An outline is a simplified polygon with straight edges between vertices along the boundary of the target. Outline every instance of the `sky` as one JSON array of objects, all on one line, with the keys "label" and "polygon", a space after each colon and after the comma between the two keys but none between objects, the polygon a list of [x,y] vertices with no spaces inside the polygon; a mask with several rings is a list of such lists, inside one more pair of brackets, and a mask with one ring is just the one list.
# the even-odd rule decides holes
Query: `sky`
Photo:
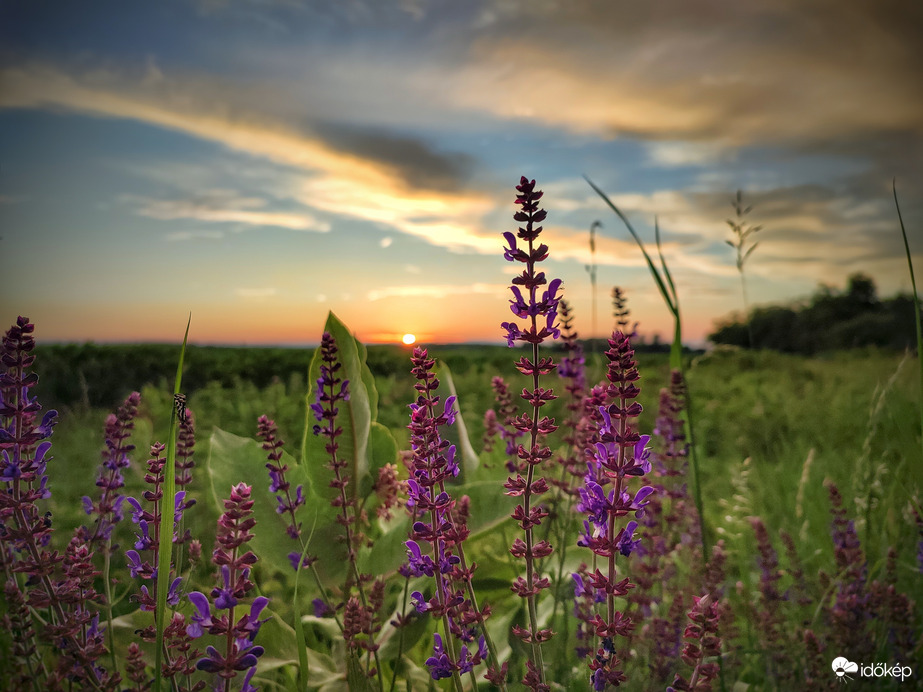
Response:
[{"label": "sky", "polygon": [[[424,342],[502,342],[501,322],[509,320],[510,279],[521,269],[503,260],[503,232],[514,231],[515,186],[524,174],[544,190],[547,277],[560,278],[581,336],[604,336],[612,327],[610,292],[621,286],[642,334],[670,339],[672,320],[627,230],[584,180],[588,177],[620,207],[646,242],[653,244],[655,216],[680,297],[686,341],[699,344],[718,322],[744,306],[728,221],[739,189],[760,243],[744,266],[751,305],[805,299],[821,284],[842,288],[856,271],[872,276],[882,296],[911,289],[891,188],[895,178],[914,259],[923,268],[923,8],[917,0],[699,0],[695,2],[554,0],[172,0],[0,3],[0,320],[27,314],[40,341],[180,341],[191,311],[190,342],[237,345],[317,343],[329,310],[366,342],[396,342],[407,332]],[[596,315],[588,265],[597,264]],[[600,221],[595,252],[590,251],[589,228]]]}]

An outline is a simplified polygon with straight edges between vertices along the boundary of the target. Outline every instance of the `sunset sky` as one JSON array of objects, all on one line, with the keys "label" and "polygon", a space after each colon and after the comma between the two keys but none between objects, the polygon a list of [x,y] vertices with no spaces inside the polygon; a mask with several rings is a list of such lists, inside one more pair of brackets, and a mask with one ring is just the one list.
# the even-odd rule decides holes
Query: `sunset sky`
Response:
[{"label": "sunset sky", "polygon": [[591,332],[588,228],[602,221],[596,256],[599,280],[598,335],[611,328],[611,286],[623,286],[642,333],[669,336],[670,318],[630,236],[582,178],[587,175],[619,204],[641,234],[652,241],[655,213],[679,290],[689,342],[700,342],[718,320],[741,307],[740,285],[726,221],[736,189],[742,190],[761,243],[746,267],[753,304],[807,297],[822,282],[840,287],[857,270],[874,276],[882,296],[911,288],[891,193],[894,176],[919,272],[923,266],[923,8],[917,0],[807,1],[776,0],[665,2],[552,0],[430,1],[177,0],[7,3],[0,5],[0,314],[6,328],[20,313],[32,318],[41,341],[179,341],[191,310],[193,343],[315,344],[331,309],[364,341],[397,341],[408,331],[429,342],[502,342],[500,322],[510,319],[508,287],[514,268],[502,259],[503,231],[514,231],[514,186],[522,175],[537,179],[548,214],[543,240],[551,247],[545,273],[562,279],[582,336]]}]

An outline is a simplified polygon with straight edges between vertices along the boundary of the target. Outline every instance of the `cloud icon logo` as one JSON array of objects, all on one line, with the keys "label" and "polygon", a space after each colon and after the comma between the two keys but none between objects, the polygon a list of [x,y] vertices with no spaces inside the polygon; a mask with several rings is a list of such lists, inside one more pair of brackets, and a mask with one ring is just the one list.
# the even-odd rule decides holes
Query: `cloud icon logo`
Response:
[{"label": "cloud icon logo", "polygon": [[838,678],[848,677],[846,673],[854,673],[858,672],[859,668],[858,664],[850,661],[844,657],[837,657],[832,662],[831,667]]}]

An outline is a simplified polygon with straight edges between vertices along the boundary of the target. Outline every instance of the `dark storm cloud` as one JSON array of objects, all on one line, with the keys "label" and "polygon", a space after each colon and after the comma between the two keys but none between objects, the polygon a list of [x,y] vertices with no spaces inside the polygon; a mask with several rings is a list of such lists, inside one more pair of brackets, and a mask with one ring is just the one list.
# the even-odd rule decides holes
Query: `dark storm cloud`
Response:
[{"label": "dark storm cloud", "polygon": [[368,128],[326,122],[311,126],[313,131],[332,148],[379,164],[392,171],[413,188],[447,191],[462,188],[471,174],[474,164],[473,157],[460,153],[445,153],[437,151],[422,139]]}]

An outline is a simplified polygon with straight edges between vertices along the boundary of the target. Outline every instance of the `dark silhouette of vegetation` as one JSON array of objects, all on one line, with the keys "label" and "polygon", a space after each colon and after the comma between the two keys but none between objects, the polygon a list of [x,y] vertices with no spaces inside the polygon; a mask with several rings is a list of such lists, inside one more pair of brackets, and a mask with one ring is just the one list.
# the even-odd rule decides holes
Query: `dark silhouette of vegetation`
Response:
[{"label": "dark silhouette of vegetation", "polygon": [[916,341],[913,299],[910,295],[899,294],[891,298],[879,299],[874,281],[866,275],[859,273],[851,276],[845,290],[839,291],[828,286],[821,286],[810,299],[802,303],[758,307],[750,311],[747,320],[743,322],[736,316],[721,323],[708,338],[712,343],[748,347],[751,341],[754,348],[769,349],[787,353],[812,354],[827,351],[867,347],[901,350],[912,346]]}]

